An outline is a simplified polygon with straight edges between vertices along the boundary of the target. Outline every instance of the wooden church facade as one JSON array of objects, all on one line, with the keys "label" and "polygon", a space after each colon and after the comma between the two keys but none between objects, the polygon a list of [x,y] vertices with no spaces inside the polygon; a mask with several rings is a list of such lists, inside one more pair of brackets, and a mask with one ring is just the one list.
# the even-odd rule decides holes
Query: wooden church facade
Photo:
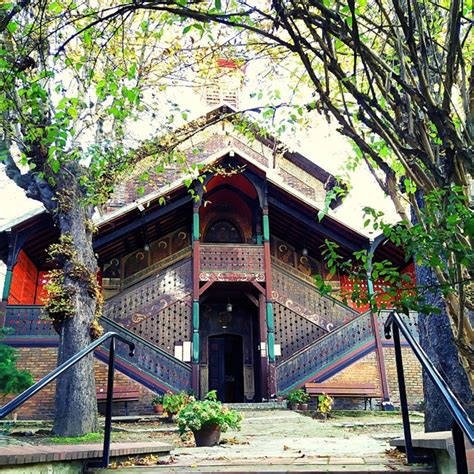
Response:
[{"label": "wooden church facade", "polygon": [[[299,154],[286,152],[275,158],[273,141],[259,137],[251,142],[238,135],[231,124],[219,124],[182,150],[190,163],[204,163],[203,182],[193,188],[199,200],[192,197],[177,169],[170,164],[162,174],[150,177],[144,197],[137,196],[137,183],[145,170],[152,169],[151,163],[143,162],[136,172],[119,186],[106,212],[97,221],[99,230],[94,242],[100,268],[99,277],[106,303],[101,323],[106,330],[115,330],[134,340],[138,349],[135,358],[129,359],[126,348],[119,345],[117,366],[125,379],[152,392],[191,390],[201,396],[215,388],[221,400],[228,402],[262,401],[283,395],[309,381],[324,381],[335,377],[343,383],[366,380],[379,386],[381,399],[397,398],[390,343],[383,340],[381,327],[385,314],[372,314],[368,307],[357,307],[320,294],[314,284],[313,275],[319,275],[336,290],[350,289],[351,281],[343,275],[330,275],[320,252],[325,240],[336,242],[342,254],[349,256],[353,251],[371,247],[370,240],[328,215],[320,222],[315,218],[335,180],[331,175]],[[2,303],[3,325],[13,329],[7,343],[39,352],[57,346],[57,335],[42,314],[41,303],[49,265],[45,248],[59,237],[50,217],[44,213],[37,213],[3,228],[0,239],[7,270]],[[374,259],[388,258],[406,272],[412,272],[412,267],[404,261],[403,252],[389,243],[375,249]],[[413,364],[412,403],[422,399],[419,368]],[[106,357],[106,348],[95,353],[99,361]]]}]

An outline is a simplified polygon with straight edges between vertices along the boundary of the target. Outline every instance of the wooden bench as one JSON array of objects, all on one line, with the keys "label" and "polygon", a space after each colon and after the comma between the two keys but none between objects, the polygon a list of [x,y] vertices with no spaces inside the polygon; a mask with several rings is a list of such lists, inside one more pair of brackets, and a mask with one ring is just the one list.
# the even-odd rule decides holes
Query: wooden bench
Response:
[{"label": "wooden bench", "polygon": [[374,384],[351,384],[333,383],[329,382],[327,383],[306,383],[305,388],[306,392],[313,397],[325,394],[335,398],[364,398],[365,405],[365,409],[367,409],[367,400],[370,404],[370,408],[372,408],[372,398],[377,398],[381,397],[381,392]]},{"label": "wooden bench", "polygon": [[[139,401],[140,392],[138,389],[134,389],[129,387],[122,387],[118,386],[113,388],[113,395],[112,399],[113,403],[118,402],[125,402],[125,413],[128,417],[128,402],[133,401]],[[107,398],[107,388],[97,388],[96,392],[97,398],[98,403],[106,402]]]}]

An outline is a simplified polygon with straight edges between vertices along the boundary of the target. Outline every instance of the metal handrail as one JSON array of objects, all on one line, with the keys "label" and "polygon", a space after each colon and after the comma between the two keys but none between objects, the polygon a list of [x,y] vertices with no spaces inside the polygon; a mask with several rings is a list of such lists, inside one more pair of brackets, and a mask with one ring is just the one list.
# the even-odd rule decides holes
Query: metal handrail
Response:
[{"label": "metal handrail", "polygon": [[474,424],[464,408],[445,380],[431,361],[426,353],[412,335],[402,318],[397,312],[392,311],[386,321],[384,326],[386,339],[390,339],[393,332],[397,370],[400,394],[400,401],[404,426],[405,444],[408,462],[420,462],[420,458],[414,455],[409,420],[408,407],[400,341],[400,332],[401,332],[425,371],[442,397],[447,407],[454,419],[452,430],[456,457],[457,470],[458,474],[468,473],[467,461],[464,440],[464,434],[470,442],[474,444]]},{"label": "metal handrail", "polygon": [[115,332],[108,332],[64,362],[55,369],[0,409],[0,420],[21,406],[28,400],[60,376],[67,370],[92,352],[110,338],[108,369],[107,398],[104,432],[104,439],[103,456],[101,461],[93,462],[88,463],[88,467],[94,468],[107,467],[110,459],[110,448],[112,407],[115,361],[115,341],[116,339],[128,345],[130,349],[130,357],[134,356],[135,344]]}]

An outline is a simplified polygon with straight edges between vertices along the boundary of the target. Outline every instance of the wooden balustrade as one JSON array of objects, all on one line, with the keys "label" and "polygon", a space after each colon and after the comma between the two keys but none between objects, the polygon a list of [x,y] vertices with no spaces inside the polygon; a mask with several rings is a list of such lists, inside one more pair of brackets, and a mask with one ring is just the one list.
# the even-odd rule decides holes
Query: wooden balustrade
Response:
[{"label": "wooden balustrade", "polygon": [[357,311],[330,297],[322,295],[314,286],[290,273],[285,269],[281,267],[277,261],[273,260],[272,270],[273,290],[273,295],[274,300],[287,307],[328,331],[332,330],[359,316]]},{"label": "wooden balustrade", "polygon": [[248,281],[252,280],[261,281],[265,281],[264,254],[263,246],[259,245],[233,244],[200,244],[200,281],[207,281],[214,279],[218,281]]},{"label": "wooden balustrade", "polygon": [[35,336],[39,337],[44,336],[58,336],[52,325],[51,320],[47,319],[43,312],[43,306],[10,305],[6,307],[5,322],[4,324],[6,328],[9,328],[13,330],[12,336]]}]

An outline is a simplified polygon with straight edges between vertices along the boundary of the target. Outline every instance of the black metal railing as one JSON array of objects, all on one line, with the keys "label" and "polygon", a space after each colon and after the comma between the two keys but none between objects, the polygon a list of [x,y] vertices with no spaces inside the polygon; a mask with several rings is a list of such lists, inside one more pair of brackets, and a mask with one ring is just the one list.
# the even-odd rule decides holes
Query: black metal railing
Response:
[{"label": "black metal railing", "polygon": [[440,374],[427,355],[412,335],[402,317],[393,310],[385,323],[385,337],[389,340],[393,336],[398,379],[405,440],[405,446],[408,463],[426,462],[427,458],[414,455],[410,425],[401,347],[400,340],[400,332],[402,334],[420,362],[423,368],[444,401],[453,418],[452,432],[455,451],[457,470],[457,474],[468,474],[468,468],[464,438],[464,434],[470,443],[474,443],[474,424],[444,378]]},{"label": "black metal railing", "polygon": [[103,453],[102,460],[87,463],[87,468],[103,468],[108,467],[110,456],[111,424],[112,418],[112,408],[115,362],[115,342],[118,340],[128,345],[130,358],[134,355],[135,347],[134,343],[114,332],[108,332],[88,346],[60,365],[54,370],[33,385],[8,403],[4,407],[0,408],[0,420],[17,409],[32,397],[56,379],[67,370],[92,352],[110,338],[108,366],[107,394],[104,433]]}]

